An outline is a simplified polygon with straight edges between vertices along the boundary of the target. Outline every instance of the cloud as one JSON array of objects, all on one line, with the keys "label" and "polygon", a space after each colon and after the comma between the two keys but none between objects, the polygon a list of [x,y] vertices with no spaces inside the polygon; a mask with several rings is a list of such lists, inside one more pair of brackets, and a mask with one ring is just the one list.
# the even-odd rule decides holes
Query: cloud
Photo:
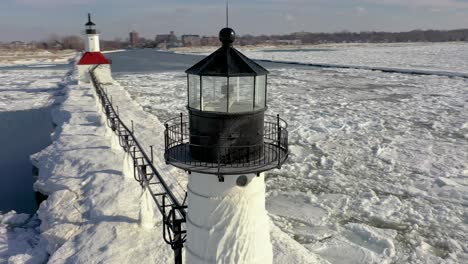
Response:
[{"label": "cloud", "polygon": [[287,13],[283,15],[285,16],[284,17],[287,22],[292,22],[296,20],[295,16],[291,15],[293,14]]},{"label": "cloud", "polygon": [[16,3],[22,5],[32,6],[36,7],[47,6],[58,6],[77,5],[84,5],[94,3],[97,1],[95,0],[15,0]]},{"label": "cloud", "polygon": [[363,7],[357,6],[356,8],[355,6],[355,11],[357,16],[361,16],[366,14],[367,13],[367,9]]},{"label": "cloud", "polygon": [[[441,8],[445,9],[450,8],[450,9],[457,8],[468,8],[468,1],[464,0],[356,0],[352,3],[361,6],[370,4],[373,5],[389,5],[416,8],[420,7],[429,8]],[[259,2],[271,4],[280,4],[294,6],[292,5],[299,6],[297,5],[306,6],[314,6],[319,7],[324,5],[335,6],[343,6],[348,4],[351,2],[348,0],[256,0]]]},{"label": "cloud", "polygon": [[437,8],[441,9],[451,8],[449,9],[458,8],[468,8],[468,1],[446,0],[366,0],[367,3],[372,4],[377,4],[393,5],[409,7],[416,8]]}]

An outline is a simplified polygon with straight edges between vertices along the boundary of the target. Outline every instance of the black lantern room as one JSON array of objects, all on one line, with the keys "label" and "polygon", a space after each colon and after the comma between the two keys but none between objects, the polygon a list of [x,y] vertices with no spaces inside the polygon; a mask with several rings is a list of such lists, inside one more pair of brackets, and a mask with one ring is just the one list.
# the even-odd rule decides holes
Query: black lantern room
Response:
[{"label": "black lantern room", "polygon": [[225,28],[221,30],[219,38],[222,43],[222,47],[186,71],[188,75],[188,105],[189,109],[206,112],[230,113],[235,114],[265,110],[266,106],[266,87],[268,71],[264,68],[246,57],[232,46],[235,39],[235,32],[229,28]]},{"label": "black lantern room", "polygon": [[88,21],[85,25],[86,29],[86,34],[96,34],[97,30],[96,32],[96,24],[91,21],[91,14],[88,13]]},{"label": "black lantern room", "polygon": [[221,175],[245,173],[257,173],[281,166],[286,159],[288,153],[287,144],[287,124],[278,117],[266,117],[270,121],[265,121],[267,90],[267,70],[241,53],[232,46],[235,39],[235,31],[230,28],[225,28],[220,31],[219,36],[222,46],[216,51],[187,70],[188,90],[188,120],[181,115],[180,120],[171,120],[166,123],[166,161],[175,166],[190,171]]}]

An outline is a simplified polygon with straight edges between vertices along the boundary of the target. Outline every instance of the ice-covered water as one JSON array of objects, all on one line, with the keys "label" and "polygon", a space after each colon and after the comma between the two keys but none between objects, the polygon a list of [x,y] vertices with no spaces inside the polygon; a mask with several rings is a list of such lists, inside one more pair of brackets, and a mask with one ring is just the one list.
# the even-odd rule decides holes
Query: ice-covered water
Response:
[{"label": "ice-covered water", "polygon": [[[468,261],[468,171],[468,141],[467,80],[459,78],[402,75],[368,71],[306,68],[273,69],[269,81],[269,114],[278,113],[290,123],[291,158],[282,169],[269,172],[266,179],[268,191],[267,206],[273,221],[291,236],[333,263],[401,263],[421,261],[427,263],[462,263]],[[120,74],[116,78],[146,110],[164,120],[186,111],[186,76],[180,71],[172,72]]]},{"label": "ice-covered water", "polygon": [[[434,71],[454,72],[468,74],[468,42],[455,42],[453,43],[403,43],[381,44],[326,44],[300,48],[274,47],[250,49],[243,49],[246,55],[252,58],[260,59],[286,61],[307,63],[326,64],[347,65],[373,67],[382,67]],[[201,54],[208,54],[206,50]]]}]

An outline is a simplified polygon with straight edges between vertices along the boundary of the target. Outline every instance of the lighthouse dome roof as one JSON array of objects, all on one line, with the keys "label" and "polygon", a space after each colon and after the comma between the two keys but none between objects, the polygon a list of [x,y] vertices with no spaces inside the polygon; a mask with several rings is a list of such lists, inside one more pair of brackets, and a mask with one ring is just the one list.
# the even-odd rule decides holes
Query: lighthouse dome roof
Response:
[{"label": "lighthouse dome roof", "polygon": [[235,40],[235,31],[229,28],[225,28],[220,31],[220,41],[224,44],[220,48],[187,70],[185,73],[203,76],[235,77],[246,76],[252,76],[265,75],[269,73],[266,69],[254,61],[250,59],[232,46],[232,44]]}]

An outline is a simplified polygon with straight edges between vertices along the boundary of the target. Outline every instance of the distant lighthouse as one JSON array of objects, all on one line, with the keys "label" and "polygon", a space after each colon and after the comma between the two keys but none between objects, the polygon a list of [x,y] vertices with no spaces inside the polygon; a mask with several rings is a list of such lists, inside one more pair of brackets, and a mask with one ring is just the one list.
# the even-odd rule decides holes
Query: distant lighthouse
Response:
[{"label": "distant lighthouse", "polygon": [[91,19],[91,14],[88,14],[88,22],[85,24],[86,30],[87,41],[85,43],[85,50],[88,52],[100,52],[100,46],[99,35],[95,27],[96,25]]},{"label": "distant lighthouse", "polygon": [[222,46],[216,51],[187,70],[188,94],[188,118],[181,116],[166,122],[165,141],[165,159],[167,163],[189,172],[187,204],[187,222],[186,263],[193,264],[209,263],[264,264],[272,263],[272,250],[269,220],[265,206],[265,185],[263,172],[280,167],[288,157],[288,141],[287,124],[277,116],[264,115],[267,108],[267,70],[241,53],[233,47],[235,33],[233,29],[226,27],[220,31],[219,36]]},{"label": "distant lighthouse", "polygon": [[85,52],[80,60],[77,65],[78,69],[78,81],[88,83],[90,82],[89,71],[92,68],[97,65],[103,65],[98,68],[100,80],[107,81],[112,81],[111,75],[110,62],[100,51],[100,44],[99,35],[96,29],[96,25],[91,19],[91,14],[88,14],[88,20],[85,26]]}]

